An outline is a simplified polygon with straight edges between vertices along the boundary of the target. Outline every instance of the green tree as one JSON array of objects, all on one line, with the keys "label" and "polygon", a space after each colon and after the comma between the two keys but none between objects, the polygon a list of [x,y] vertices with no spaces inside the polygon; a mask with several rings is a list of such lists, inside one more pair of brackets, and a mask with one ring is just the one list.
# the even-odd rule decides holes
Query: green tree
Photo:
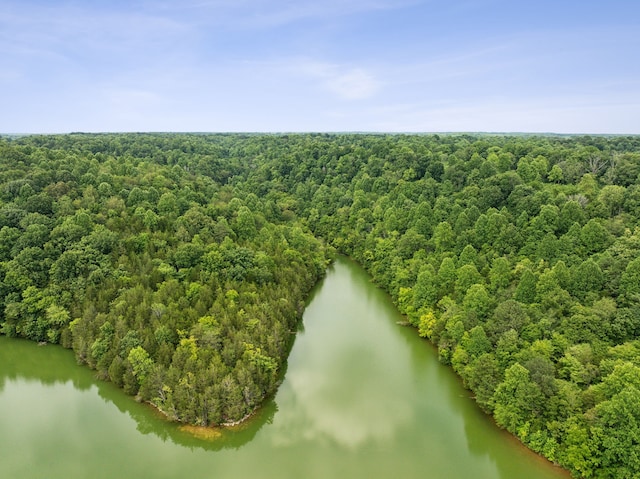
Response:
[{"label": "green tree", "polygon": [[433,236],[433,240],[436,248],[436,252],[444,252],[448,251],[453,247],[455,238],[453,230],[451,226],[448,222],[444,221],[438,224],[434,230]]},{"label": "green tree", "polygon": [[455,284],[455,289],[458,294],[464,295],[473,284],[480,283],[482,282],[482,277],[477,270],[476,266],[471,264],[467,264],[459,268],[456,275],[457,277]]},{"label": "green tree", "polygon": [[506,369],[504,381],[497,386],[493,399],[494,403],[494,413],[496,421],[500,426],[515,434],[526,424],[534,421],[539,408],[543,400],[543,396],[539,388],[531,381],[529,370],[517,363]]},{"label": "green tree", "polygon": [[437,279],[440,286],[440,295],[441,297],[453,291],[453,286],[456,280],[457,276],[457,271],[454,260],[449,257],[445,257],[442,261],[438,270]]},{"label": "green tree", "polygon": [[513,298],[522,303],[527,304],[533,303],[535,300],[537,279],[535,274],[528,268],[523,271]]},{"label": "green tree", "polygon": [[413,289],[413,294],[414,302],[413,307],[417,310],[424,306],[434,306],[438,297],[438,291],[437,276],[434,269],[431,265],[426,265],[420,272],[417,277],[416,283]]},{"label": "green tree", "polygon": [[621,212],[625,199],[626,191],[626,187],[615,185],[607,185],[602,188],[598,197],[598,201],[603,204],[610,216],[615,216]]},{"label": "green tree", "polygon": [[601,222],[595,219],[590,219],[582,229],[581,236],[582,243],[587,252],[592,253],[603,251],[611,242],[611,235],[601,223]]},{"label": "green tree", "polygon": [[133,370],[133,375],[138,379],[139,383],[143,383],[150,373],[153,367],[153,361],[149,356],[148,352],[142,346],[136,346],[130,350],[127,359]]},{"label": "green tree", "polygon": [[590,258],[578,266],[573,276],[574,276],[573,292],[577,297],[584,298],[588,292],[599,293],[604,285],[604,276],[600,267],[594,260]]},{"label": "green tree", "polygon": [[511,270],[509,262],[505,257],[497,257],[493,262],[489,273],[489,277],[492,290],[506,289],[511,282]]},{"label": "green tree", "polygon": [[466,292],[463,302],[463,306],[465,310],[479,320],[483,321],[487,318],[489,313],[491,310],[493,301],[483,284],[473,284]]},{"label": "green tree", "polygon": [[530,323],[530,318],[520,303],[514,300],[510,299],[498,304],[494,312],[492,319],[486,326],[487,332],[495,338],[496,338],[512,329],[517,332],[522,331],[525,326]]},{"label": "green tree", "polygon": [[257,233],[257,229],[255,219],[253,213],[245,206],[241,206],[237,212],[235,221],[233,225],[233,229],[240,239],[247,240],[254,238]]},{"label": "green tree", "polygon": [[471,363],[467,377],[467,383],[476,395],[476,400],[482,409],[490,412],[493,408],[493,399],[496,387],[500,384],[502,372],[498,363],[493,354],[486,353],[479,356]]},{"label": "green tree", "polygon": [[550,182],[559,183],[563,181],[564,177],[563,172],[561,168],[558,164],[555,164],[551,169],[548,174],[547,177]]},{"label": "green tree", "polygon": [[634,385],[629,385],[609,399],[598,404],[595,409],[596,421],[595,419],[594,435],[600,440],[596,441],[598,445],[599,472],[604,477],[634,477],[640,469],[640,391]]},{"label": "green tree", "polygon": [[620,292],[624,299],[628,302],[632,301],[636,303],[640,301],[640,258],[636,258],[628,263],[623,274],[622,275],[620,281]]}]

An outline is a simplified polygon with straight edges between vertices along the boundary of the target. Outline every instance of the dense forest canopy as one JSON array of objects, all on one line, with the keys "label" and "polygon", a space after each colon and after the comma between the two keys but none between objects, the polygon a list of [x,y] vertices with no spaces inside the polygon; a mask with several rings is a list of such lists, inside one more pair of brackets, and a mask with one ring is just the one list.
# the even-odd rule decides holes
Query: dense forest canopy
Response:
[{"label": "dense forest canopy", "polygon": [[[208,158],[219,157],[217,144],[176,137],[89,137],[76,136],[49,138],[32,137],[1,145],[2,179],[0,218],[2,332],[10,336],[23,336],[37,341],[58,342],[73,348],[79,361],[96,369],[99,375],[152,402],[174,419],[203,425],[239,420],[260,404],[266,395],[274,391],[307,295],[328,264],[324,246],[273,202],[237,191],[225,184],[230,173],[209,163],[216,177],[199,172]],[[158,156],[164,151],[170,158]]]},{"label": "dense forest canopy", "polygon": [[2,334],[72,346],[79,361],[182,422],[207,425],[240,420],[276,388],[308,291],[322,274],[334,249],[359,261],[389,294],[417,332],[437,345],[440,360],[454,368],[484,410],[534,450],[569,469],[577,477],[625,478],[640,475],[640,137],[594,137],[447,135],[336,135],[74,134],[0,139],[0,322]]}]

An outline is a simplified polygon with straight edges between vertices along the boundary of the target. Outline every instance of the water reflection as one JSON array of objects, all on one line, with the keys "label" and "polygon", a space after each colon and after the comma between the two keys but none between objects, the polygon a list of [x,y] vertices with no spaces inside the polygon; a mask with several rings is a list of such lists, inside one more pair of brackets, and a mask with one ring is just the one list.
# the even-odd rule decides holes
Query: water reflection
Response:
[{"label": "water reflection", "polygon": [[[77,418],[72,414],[88,409],[84,401],[90,402],[96,393],[106,404],[112,404],[122,413],[135,420],[137,431],[144,435],[155,435],[164,441],[168,440],[180,446],[210,450],[219,450],[223,448],[238,448],[252,440],[261,427],[271,422],[277,409],[272,399],[254,415],[249,426],[223,431],[221,438],[215,441],[202,440],[180,429],[179,425],[166,420],[163,415],[147,404],[140,404],[110,383],[96,379],[92,371],[76,364],[72,352],[53,345],[40,346],[30,341],[0,337],[0,389],[3,404],[10,409],[27,409],[32,412],[34,427],[46,427],[52,431],[58,430],[55,420],[64,418],[66,428],[73,425]],[[3,434],[10,426],[11,415],[1,417]],[[40,403],[42,395],[46,395],[47,406],[45,410]],[[24,424],[14,426],[28,433]],[[36,392],[46,385],[45,391]]]},{"label": "water reflection", "polygon": [[226,432],[216,442],[203,441],[180,430],[177,424],[166,422],[151,407],[136,402],[109,383],[94,380],[92,371],[77,366],[70,351],[0,337],[0,475],[12,478],[171,478],[187,476],[193,479],[258,477],[265,478],[326,478],[343,477],[369,479],[394,477],[429,479],[455,478],[502,479],[557,479],[564,476],[507,438],[475,405],[452,372],[437,362],[435,352],[409,328],[398,327],[399,316],[386,295],[371,286],[365,272],[342,258],[329,271],[326,279],[315,292],[304,316],[305,328],[300,331],[292,349],[283,383],[277,393],[244,427]]},{"label": "water reflection", "polygon": [[[274,426],[275,441],[281,445],[300,440],[315,441],[332,441],[341,447],[355,449],[368,442],[385,443],[393,440],[399,430],[413,421],[412,411],[405,395],[399,396],[379,393],[381,389],[387,390],[408,391],[412,385],[405,374],[388,374],[387,367],[392,363],[393,349],[383,350],[374,338],[368,337],[354,347],[353,342],[336,335],[330,322],[324,322],[310,310],[306,317],[309,324],[307,334],[315,338],[324,337],[326,341],[307,341],[305,336],[297,338],[296,353],[290,358],[296,365],[290,369],[277,397],[281,409]],[[353,327],[358,328],[363,321],[354,318]],[[299,431],[300,436],[293,436],[290,431]],[[324,347],[327,341],[331,341],[331,348]],[[346,367],[351,371],[348,375],[343,374]]]},{"label": "water reflection", "polygon": [[[288,362],[288,371],[276,397],[278,412],[268,432],[269,441],[276,447],[287,447],[305,442],[337,449],[358,450],[368,445],[383,447],[394,440],[402,429],[411,425],[416,420],[411,404],[415,397],[414,377],[406,367],[410,352],[400,342],[388,341],[394,333],[395,324],[380,318],[380,295],[368,282],[368,277],[346,260],[342,259],[329,269],[327,278],[314,292],[304,315],[304,329],[299,332]],[[388,394],[396,390],[400,394]]]}]

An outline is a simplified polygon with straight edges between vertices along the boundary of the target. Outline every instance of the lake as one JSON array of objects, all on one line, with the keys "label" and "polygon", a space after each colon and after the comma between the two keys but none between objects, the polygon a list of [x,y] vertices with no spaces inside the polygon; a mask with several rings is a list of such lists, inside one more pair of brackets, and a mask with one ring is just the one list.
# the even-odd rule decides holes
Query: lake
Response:
[{"label": "lake", "polygon": [[338,258],[312,293],[288,361],[288,366],[277,394],[246,423],[211,440],[199,439],[164,419],[150,406],[138,403],[111,384],[95,379],[93,371],[77,365],[72,352],[59,347],[0,337],[0,476],[11,479],[140,478],[331,478],[512,479],[566,479],[570,475],[524,448],[514,437],[496,427],[490,418],[480,411],[453,372],[438,362],[436,351],[411,328],[398,325],[403,320],[385,293],[375,287],[360,266],[345,258]]}]

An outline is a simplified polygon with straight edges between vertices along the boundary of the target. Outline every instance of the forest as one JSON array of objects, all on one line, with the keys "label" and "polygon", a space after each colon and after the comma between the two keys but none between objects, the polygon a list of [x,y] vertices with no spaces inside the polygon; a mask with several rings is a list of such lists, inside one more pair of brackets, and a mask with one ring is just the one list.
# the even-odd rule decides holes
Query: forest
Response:
[{"label": "forest", "polygon": [[0,333],[73,348],[78,361],[178,421],[205,426],[241,421],[277,389],[308,294],[337,251],[357,260],[389,295],[419,335],[436,345],[440,361],[453,367],[479,406],[530,448],[583,478],[631,478],[640,475],[640,136],[298,134],[84,134],[0,137]]}]

